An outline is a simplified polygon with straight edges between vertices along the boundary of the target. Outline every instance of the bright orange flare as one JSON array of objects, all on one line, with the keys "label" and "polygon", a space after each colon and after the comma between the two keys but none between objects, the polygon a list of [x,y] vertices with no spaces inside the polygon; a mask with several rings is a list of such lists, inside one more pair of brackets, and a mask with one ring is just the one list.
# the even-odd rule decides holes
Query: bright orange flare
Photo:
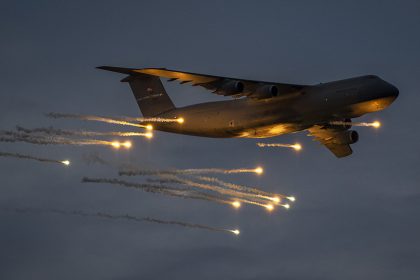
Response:
[{"label": "bright orange flare", "polygon": [[127,149],[130,149],[132,147],[132,143],[129,141],[127,141],[123,143],[120,144]]},{"label": "bright orange flare", "polygon": [[274,210],[274,206],[271,204],[266,204],[265,207],[268,211],[273,211]]},{"label": "bright orange flare", "polygon": [[264,171],[262,167],[259,167],[255,168],[254,172],[260,175],[260,173],[261,175]]},{"label": "bright orange flare", "polygon": [[299,151],[303,148],[302,147],[299,143],[296,143],[290,146],[297,151]]},{"label": "bright orange flare", "polygon": [[381,124],[379,121],[369,122],[349,122],[337,121],[333,121],[329,123],[332,125],[348,125],[360,127],[371,127],[378,128],[382,125]]},{"label": "bright orange flare", "polygon": [[234,229],[236,230],[228,230],[231,232],[236,235],[239,235],[240,234],[240,230],[238,229]]},{"label": "bright orange flare", "polygon": [[273,143],[264,143],[258,142],[256,145],[259,147],[277,147],[292,148],[297,151],[300,151],[302,148],[301,144],[297,143],[293,144]]},{"label": "bright orange flare", "polygon": [[115,148],[116,149],[121,149],[119,148],[123,147],[127,149],[130,149],[132,147],[132,143],[129,141],[122,142],[114,141],[112,143],[111,141],[111,146]]},{"label": "bright orange flare", "polygon": [[233,207],[238,209],[239,208],[241,207],[241,203],[238,201],[233,201],[232,204]]},{"label": "bright orange flare", "polygon": [[111,141],[111,144],[114,148],[119,149],[121,147],[121,143],[117,141],[113,141],[112,143]]},{"label": "bright orange flare", "polygon": [[178,118],[177,121],[177,122],[181,124],[184,123],[184,118],[180,117],[182,118]]},{"label": "bright orange flare", "polygon": [[281,202],[281,198],[277,196],[270,198],[269,199],[277,203],[280,203]]}]

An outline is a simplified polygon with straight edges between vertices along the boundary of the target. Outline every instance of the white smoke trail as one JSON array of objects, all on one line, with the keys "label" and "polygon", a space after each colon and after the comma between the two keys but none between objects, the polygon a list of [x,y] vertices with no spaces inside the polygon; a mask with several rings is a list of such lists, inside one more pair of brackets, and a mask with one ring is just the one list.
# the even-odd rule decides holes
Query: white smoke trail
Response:
[{"label": "white smoke trail", "polygon": [[302,146],[301,145],[297,143],[293,144],[273,143],[263,143],[259,142],[255,144],[259,147],[278,147],[291,148],[297,151],[298,151],[302,149]]},{"label": "white smoke trail", "polygon": [[102,158],[96,153],[90,153],[86,154],[83,154],[82,158],[85,163],[88,164],[96,164],[96,163],[108,166],[111,166],[113,167],[118,166]]},{"label": "white smoke trail", "polygon": [[244,197],[245,195],[247,196],[259,199],[263,199],[273,201],[273,198],[278,197],[285,198],[288,196],[281,194],[277,194],[268,192],[255,188],[226,182],[217,178],[204,176],[196,176],[194,177],[198,179],[204,181],[215,183],[227,188],[235,190],[243,193]]},{"label": "white smoke trail", "polygon": [[164,178],[157,178],[159,179],[152,178],[148,178],[146,181],[150,183],[154,183],[167,184],[182,184],[182,182],[178,180],[174,179]]},{"label": "white smoke trail", "polygon": [[63,118],[83,120],[92,121],[96,121],[108,123],[140,127],[147,128],[149,127],[144,123],[167,123],[172,122],[183,123],[185,119],[181,118],[160,118],[156,117],[146,118],[119,117],[109,117],[90,115],[69,114],[55,113],[49,113],[45,116],[52,118]]},{"label": "white smoke trail", "polygon": [[[234,197],[234,200],[252,204],[258,203],[255,205],[263,206],[267,208],[267,204],[263,204],[259,203],[267,200],[277,205],[286,206],[280,203],[283,198],[287,199],[293,202],[295,201],[295,197],[291,196],[287,196],[283,194],[266,192],[256,188],[226,182],[214,177],[200,176],[194,175],[193,178],[204,181],[214,183],[227,188],[235,190],[237,192],[231,192],[229,195]],[[180,177],[173,175],[163,174],[158,176],[162,178],[154,179],[147,179],[148,182],[168,183],[183,184],[189,186],[191,186],[181,179]],[[203,187],[199,185],[191,187]],[[245,200],[238,199],[240,198],[245,198]],[[210,185],[203,185],[208,187],[212,185]]]},{"label": "white smoke trail", "polygon": [[124,117],[119,118],[128,121],[135,121],[145,123],[145,122],[158,123],[182,123],[184,122],[183,118],[168,118],[150,117],[142,118]]},{"label": "white smoke trail", "polygon": [[7,131],[0,131],[0,142],[24,142],[33,144],[44,145],[76,145],[80,146],[89,145],[100,145],[111,146],[117,148],[123,147],[126,148],[130,148],[132,143],[128,141],[124,142],[112,141],[108,141],[93,139],[73,139],[60,136],[53,136],[49,135],[45,136],[27,134],[19,132]]},{"label": "white smoke trail", "polygon": [[41,162],[56,163],[68,165],[69,163],[69,161],[65,160],[62,161],[58,160],[43,158],[33,156],[29,155],[26,155],[18,153],[0,152],[0,157],[9,157],[21,159],[26,159],[33,160]]},{"label": "white smoke trail", "polygon": [[78,210],[68,211],[68,210],[45,208],[2,208],[1,210],[5,212],[12,212],[20,214],[55,214],[71,216],[90,217],[107,219],[114,220],[125,220],[137,222],[145,222],[162,224],[167,225],[175,225],[189,228],[193,228],[206,230],[216,232],[232,233],[238,235],[240,231],[236,229],[234,230],[219,228],[206,225],[169,220],[165,220],[148,217],[139,217],[126,214],[127,215],[118,215],[101,212],[87,212]]},{"label": "white smoke trail", "polygon": [[145,125],[134,123],[129,122],[122,119],[117,119],[98,116],[88,115],[67,114],[55,113],[49,113],[45,116],[52,118],[56,118],[54,119],[60,118],[75,119],[89,121],[95,121],[121,125],[127,126],[131,126],[143,128],[147,128],[147,125]]},{"label": "white smoke trail", "polygon": [[66,136],[83,136],[87,137],[104,136],[115,136],[126,137],[141,136],[149,138],[153,136],[152,132],[141,133],[139,132],[105,132],[85,131],[81,130],[79,131],[73,130],[69,130],[57,129],[52,127],[46,128],[40,128],[30,129],[19,126],[16,126],[17,131],[22,132],[28,134],[36,134],[43,133],[51,135]]},{"label": "white smoke trail", "polygon": [[379,121],[369,122],[354,122],[336,121],[332,121],[328,123],[332,125],[348,125],[352,126],[367,127],[373,127],[378,128],[382,125],[381,124]]},{"label": "white smoke trail", "polygon": [[232,205],[233,201],[238,201],[249,204],[257,205],[262,207],[266,207],[267,205],[263,203],[259,200],[260,198],[248,193],[243,192],[235,190],[227,189],[214,185],[205,184],[187,179],[174,175],[161,175],[163,178],[179,182],[180,183],[189,186],[206,190],[216,192],[222,195],[229,196],[233,199],[227,202]]},{"label": "white smoke trail", "polygon": [[205,200],[215,202],[222,204],[231,204],[231,201],[225,200],[223,198],[205,193],[186,189],[173,188],[162,185],[144,184],[129,182],[117,179],[99,178],[90,178],[84,177],[81,182],[88,183],[104,183],[123,186],[125,187],[132,188],[140,189],[146,192],[154,193],[158,193],[166,195],[184,198],[189,198],[194,199]]},{"label": "white smoke trail", "polygon": [[129,170],[123,170],[119,171],[119,175],[133,176],[140,175],[162,175],[166,174],[171,175],[179,175],[183,174],[187,175],[202,174],[208,174],[213,173],[224,174],[247,173],[255,173],[259,174],[263,172],[261,167],[256,167],[258,168],[250,169],[243,168],[239,169],[227,169],[215,168],[193,169],[183,169],[161,170],[149,170],[145,169]]}]

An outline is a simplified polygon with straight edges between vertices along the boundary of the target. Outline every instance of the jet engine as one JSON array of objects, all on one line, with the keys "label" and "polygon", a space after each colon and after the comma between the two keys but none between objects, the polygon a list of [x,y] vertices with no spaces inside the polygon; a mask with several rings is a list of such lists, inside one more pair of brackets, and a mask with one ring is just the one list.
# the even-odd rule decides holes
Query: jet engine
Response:
[{"label": "jet engine", "polygon": [[275,85],[263,85],[258,87],[257,87],[254,93],[251,94],[251,97],[262,99],[267,98],[274,97],[278,96],[278,91],[279,93],[278,87]]},{"label": "jet engine", "polygon": [[242,93],[244,89],[244,85],[241,81],[233,80],[228,80],[224,82],[218,90],[219,91],[223,92],[224,94],[231,95]]},{"label": "jet engine", "polygon": [[353,144],[357,142],[359,138],[358,132],[353,130],[349,130],[347,131],[346,131],[338,133],[337,134],[332,140],[333,143],[343,145],[349,144]]}]

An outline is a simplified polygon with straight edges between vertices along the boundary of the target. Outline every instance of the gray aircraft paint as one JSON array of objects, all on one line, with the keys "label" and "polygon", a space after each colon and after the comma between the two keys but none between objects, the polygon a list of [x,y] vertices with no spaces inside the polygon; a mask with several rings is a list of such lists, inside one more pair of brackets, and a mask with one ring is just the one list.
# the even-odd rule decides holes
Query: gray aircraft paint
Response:
[{"label": "gray aircraft paint", "polygon": [[[228,78],[167,70],[162,68],[152,69],[134,69],[102,66],[100,69],[129,74],[122,82],[129,82],[141,110],[145,116],[155,116],[165,118],[184,118],[184,123],[160,123],[154,124],[154,129],[167,132],[205,137],[224,138],[267,138],[300,131],[307,129],[320,141],[329,148],[329,138],[351,138],[351,132],[344,132],[351,127],[330,127],[329,122],[339,120],[347,120],[385,109],[396,99],[399,93],[398,88],[374,75],[369,75],[310,86],[289,85],[274,83],[285,88],[269,97],[265,95],[259,98],[252,98],[252,94],[260,88],[271,86],[272,82],[249,81],[253,87],[251,93],[247,93],[249,97],[244,97],[232,100],[196,104],[180,108],[176,108],[170,100],[158,77],[136,72],[137,71],[164,71],[178,75],[186,73],[187,77],[181,83],[189,82],[188,75],[194,78],[212,79],[236,82],[242,80],[235,78]],[[335,144],[347,146],[356,142],[358,137],[356,132],[356,139],[345,141],[335,141]],[[319,132],[312,130],[320,127],[328,133],[327,137],[316,137]],[[347,156],[352,153],[349,147],[347,151],[335,153],[337,157]],[[148,95],[157,97],[143,101]],[[231,91],[223,95],[234,95],[235,91]],[[216,92],[224,92],[216,88]],[[340,149],[346,147],[338,145]],[[223,84],[217,81],[216,85]]]}]

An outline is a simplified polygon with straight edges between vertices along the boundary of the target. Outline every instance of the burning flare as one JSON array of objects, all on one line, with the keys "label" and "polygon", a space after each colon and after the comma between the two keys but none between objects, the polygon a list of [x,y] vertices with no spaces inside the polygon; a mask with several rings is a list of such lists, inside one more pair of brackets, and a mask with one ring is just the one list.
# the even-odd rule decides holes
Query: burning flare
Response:
[{"label": "burning flare", "polygon": [[300,151],[302,148],[301,144],[297,143],[293,144],[289,144],[275,143],[264,143],[258,142],[257,145],[259,147],[280,147],[291,148],[297,151]]},{"label": "burning flare", "polygon": [[122,147],[127,148],[125,149],[130,149],[132,147],[132,143],[129,141],[122,142],[114,141],[112,143],[111,141],[111,146],[112,146],[116,149],[118,149]]},{"label": "burning flare", "polygon": [[67,160],[63,161],[51,159],[36,157],[37,156],[26,155],[18,153],[0,152],[0,157],[10,157],[20,159],[35,160],[35,161],[52,163],[56,163],[68,165],[70,164],[70,161]]},{"label": "burning flare", "polygon": [[239,201],[233,201],[232,204],[233,207],[238,209],[239,208],[241,207],[241,202]]},{"label": "burning flare", "polygon": [[69,114],[57,113],[49,113],[45,116],[52,118],[56,118],[54,119],[60,118],[75,119],[89,121],[95,121],[128,126],[132,126],[145,128],[151,130],[153,128],[150,123],[174,123],[174,122],[182,124],[184,122],[184,118],[180,117],[181,118],[164,118],[154,117],[144,118],[122,117],[110,117],[90,115]]},{"label": "burning flare", "polygon": [[35,135],[12,131],[0,131],[0,142],[8,142],[12,143],[17,142],[23,142],[40,145],[76,145],[80,146],[89,145],[97,145],[112,146],[118,148],[122,146],[128,149],[132,145],[130,141],[123,142],[113,141],[114,142],[109,141],[93,139],[76,139],[65,137],[53,135]]},{"label": "burning flare", "polygon": [[379,128],[381,125],[382,124],[378,121],[373,121],[375,122],[371,123],[372,126],[376,128]]},{"label": "burning flare", "polygon": [[273,201],[277,204],[281,202],[281,198],[277,196],[269,198],[269,199]]},{"label": "burning flare", "polygon": [[153,136],[153,132],[145,132],[147,133],[140,132],[122,132],[118,131],[104,132],[91,131],[79,130],[69,130],[59,129],[51,127],[30,129],[19,126],[16,126],[16,130],[23,133],[28,134],[44,134],[56,136],[83,136],[87,137],[104,136],[111,136],[130,137],[134,137],[141,136],[149,138]]},{"label": "burning flare", "polygon": [[333,125],[348,125],[362,127],[371,127],[378,128],[382,125],[381,124],[379,121],[369,122],[353,122],[335,121],[331,121],[330,124]]},{"label": "burning flare", "polygon": [[258,167],[254,169],[254,172],[258,174],[259,175],[263,173],[264,171],[262,167]]},{"label": "burning flare", "polygon": [[266,204],[265,207],[269,212],[270,210],[270,212],[274,210],[274,205],[272,204]]},{"label": "burning flare", "polygon": [[247,169],[243,168],[239,169],[228,169],[214,168],[192,169],[180,169],[158,170],[149,170],[145,169],[131,170],[120,170],[119,175],[133,176],[138,175],[160,175],[169,174],[173,175],[182,174],[190,175],[199,174],[208,174],[212,173],[225,174],[248,173],[252,173],[263,174],[263,167],[258,167],[253,169]]},{"label": "burning flare", "polygon": [[234,229],[236,230],[228,230],[231,232],[236,235],[239,235],[240,234],[240,230],[238,229]]}]

